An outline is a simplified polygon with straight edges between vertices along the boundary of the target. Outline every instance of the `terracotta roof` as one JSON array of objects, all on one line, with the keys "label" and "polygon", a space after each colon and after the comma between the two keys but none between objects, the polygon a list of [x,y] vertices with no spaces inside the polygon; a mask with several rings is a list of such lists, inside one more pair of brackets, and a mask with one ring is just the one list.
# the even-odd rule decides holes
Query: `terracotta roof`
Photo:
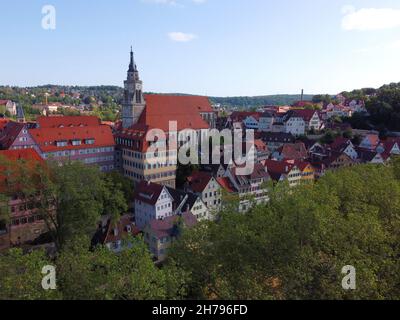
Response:
[{"label": "terracotta roof", "polygon": [[175,232],[174,227],[178,221],[181,216],[185,226],[190,228],[195,226],[197,223],[197,219],[193,214],[189,212],[190,213],[184,213],[180,216],[176,215],[168,217],[163,220],[158,220],[154,219],[149,222],[149,227],[158,239],[165,237],[173,237]]},{"label": "terracotta roof", "polygon": [[0,105],[5,105],[11,100],[0,100]]},{"label": "terracotta roof", "polygon": [[209,173],[202,171],[197,171],[192,173],[192,175],[187,178],[187,180],[189,184],[190,189],[197,193],[202,193],[212,178],[212,177]]},{"label": "terracotta roof", "polygon": [[268,151],[268,148],[266,144],[260,139],[256,139],[254,142],[254,145],[257,151]]},{"label": "terracotta roof", "polygon": [[37,152],[37,151],[31,148],[27,149],[23,149],[9,150],[0,150],[0,156],[5,156],[7,159],[15,161],[18,160],[31,160],[44,163],[44,161]]},{"label": "terracotta roof", "polygon": [[286,174],[290,173],[295,166],[295,165],[296,164],[285,161],[266,160],[264,164],[270,174]]},{"label": "terracotta roof", "polygon": [[290,144],[285,144],[281,147],[278,150],[278,151],[284,159],[290,159],[299,160],[307,158],[307,151],[305,145],[301,142],[296,142],[298,143]]},{"label": "terracotta roof", "polygon": [[295,164],[300,170],[302,172],[306,169],[308,168],[306,167],[312,167],[311,163],[304,161],[295,161]]},{"label": "terracotta roof", "polygon": [[10,121],[9,119],[5,118],[0,118],[0,135],[1,133],[1,132]]},{"label": "terracotta roof", "polygon": [[201,113],[209,113],[213,112],[211,105],[207,97],[197,96],[158,95],[153,94],[149,95],[145,95],[146,106],[139,120],[140,124],[163,130],[168,133],[169,129],[169,121],[177,121],[177,130],[192,129],[196,130],[205,129],[209,129],[209,125],[204,121],[200,114]]},{"label": "terracotta roof", "polygon": [[[96,125],[98,126],[70,127],[57,127],[53,128],[49,127],[28,130],[35,142],[43,152],[49,152],[67,150],[74,150],[98,147],[114,146],[115,143],[111,128],[106,125]],[[57,146],[56,141],[67,141],[67,146]],[[94,139],[94,144],[87,144],[83,141],[87,139]],[[72,145],[72,140],[80,140],[82,145]]]},{"label": "terracotta roof", "polygon": [[223,189],[229,193],[234,193],[235,191],[236,193],[235,188],[229,179],[229,178],[226,177],[216,178],[217,181]]},{"label": "terracotta roof", "polygon": [[164,186],[157,184],[145,181],[142,181],[137,185],[134,196],[135,200],[137,200],[151,205],[155,205],[160,196],[161,192],[164,190]]},{"label": "terracotta roof", "polygon": [[37,123],[40,128],[49,128],[72,127],[93,126],[97,126],[101,124],[101,122],[99,118],[95,116],[50,116],[46,117],[42,116],[37,118]]}]

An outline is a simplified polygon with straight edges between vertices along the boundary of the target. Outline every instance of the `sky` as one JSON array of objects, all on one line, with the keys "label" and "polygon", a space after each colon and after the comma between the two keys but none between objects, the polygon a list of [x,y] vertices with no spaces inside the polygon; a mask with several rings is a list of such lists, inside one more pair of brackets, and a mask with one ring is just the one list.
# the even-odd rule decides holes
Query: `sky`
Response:
[{"label": "sky", "polygon": [[324,93],[332,94],[363,87],[378,87],[389,82],[400,82],[400,0],[112,0],[29,0],[0,0],[0,40],[0,85],[33,86],[47,84],[74,85],[123,85],[129,62],[129,51],[132,44],[145,91],[169,93],[174,92],[216,96],[232,96],[298,93],[303,89],[309,94]]}]

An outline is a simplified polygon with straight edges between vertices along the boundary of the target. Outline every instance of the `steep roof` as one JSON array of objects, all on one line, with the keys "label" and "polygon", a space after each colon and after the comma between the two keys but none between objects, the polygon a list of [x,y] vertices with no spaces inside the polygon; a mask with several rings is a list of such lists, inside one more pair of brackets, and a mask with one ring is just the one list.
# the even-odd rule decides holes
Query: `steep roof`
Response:
[{"label": "steep roof", "polygon": [[[29,129],[29,132],[36,143],[43,152],[50,152],[66,150],[74,150],[98,147],[114,146],[115,143],[111,128],[106,125],[96,125],[98,126],[68,127],[48,127],[32,129]],[[72,145],[72,140],[79,140],[83,141],[87,139],[94,139],[94,144],[86,144],[82,142],[81,145]],[[67,146],[57,146],[56,141],[67,141]]]},{"label": "steep roof", "polygon": [[119,241],[129,236],[134,236],[139,235],[140,231],[135,225],[130,215],[124,215],[114,224],[112,224],[111,220],[108,221],[105,234],[102,244]]},{"label": "steep roof", "polygon": [[167,188],[167,189],[174,201],[173,208],[174,206],[174,210],[180,206],[187,195],[187,198],[181,210],[182,211],[186,211],[188,205],[189,207],[189,212],[199,198],[200,197],[190,192],[186,192],[168,187]]},{"label": "steep roof", "polygon": [[285,159],[290,159],[299,160],[307,158],[307,150],[303,142],[296,142],[298,143],[290,144],[285,144],[278,149],[278,151],[282,156]]},{"label": "steep roof", "polygon": [[318,113],[316,110],[308,109],[296,109],[292,111],[294,112],[294,114],[299,117],[303,118],[303,120],[309,122],[315,114],[315,113],[319,114]]},{"label": "steep roof", "polygon": [[1,148],[6,149],[10,148],[10,147],[25,126],[25,124],[12,121],[7,123],[6,124],[0,134],[0,144]]},{"label": "steep roof", "polygon": [[97,126],[101,124],[101,122],[99,118],[95,116],[50,116],[46,117],[42,116],[37,118],[37,123],[40,128],[49,128],[72,127],[78,127]]},{"label": "steep roof", "polygon": [[145,109],[141,115],[139,121],[140,124],[163,130],[168,133],[169,129],[169,121],[177,121],[177,130],[192,129],[196,130],[205,129],[209,129],[209,125],[203,119],[200,114],[213,112],[212,107],[207,97],[197,96],[158,95],[154,94],[148,94],[150,95],[145,95],[146,105]]},{"label": "steep roof", "polygon": [[198,193],[202,193],[209,183],[213,176],[206,172],[202,171],[197,171],[192,173],[192,175],[187,178],[188,184],[189,182],[190,189]]},{"label": "steep roof", "polygon": [[339,152],[343,152],[349,145],[352,145],[352,143],[350,139],[342,137],[338,137],[330,144],[330,148],[335,151]]},{"label": "steep roof", "polygon": [[221,177],[216,179],[219,184],[223,189],[229,193],[233,193],[236,192],[234,185],[233,185],[229,179],[230,178],[225,177]]},{"label": "steep roof", "polygon": [[164,186],[157,184],[145,181],[142,181],[137,185],[134,196],[135,200],[137,200],[151,205],[155,205],[161,194],[164,189]]}]

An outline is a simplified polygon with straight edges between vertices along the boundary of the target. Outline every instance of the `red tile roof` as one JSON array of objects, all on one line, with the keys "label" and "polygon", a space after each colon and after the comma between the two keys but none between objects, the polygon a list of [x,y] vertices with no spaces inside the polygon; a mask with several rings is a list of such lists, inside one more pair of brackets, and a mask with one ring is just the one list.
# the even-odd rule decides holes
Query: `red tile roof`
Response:
[{"label": "red tile roof", "polygon": [[0,100],[0,105],[5,105],[11,100]]},{"label": "red tile roof", "polygon": [[70,127],[93,126],[97,126],[101,124],[101,122],[99,118],[95,116],[50,116],[46,117],[42,116],[37,118],[37,123],[40,128],[51,128]]},{"label": "red tile roof", "polygon": [[225,177],[221,177],[216,179],[217,181],[223,189],[229,193],[233,193],[236,192],[234,187],[230,181],[229,178]]},{"label": "red tile roof", "polygon": [[177,130],[192,129],[196,130],[207,129],[210,127],[201,117],[200,113],[209,113],[213,112],[211,105],[207,97],[197,96],[158,95],[150,94],[145,96],[146,106],[139,120],[140,124],[163,130],[168,133],[169,129],[169,121],[177,121]]},{"label": "red tile roof", "polygon": [[305,145],[301,142],[297,142],[299,143],[289,144],[285,144],[277,150],[282,156],[284,159],[288,159],[301,160],[307,158],[307,151]]},{"label": "red tile roof", "polygon": [[27,149],[9,150],[1,150],[0,152],[0,156],[3,156],[10,160],[16,161],[17,160],[26,160],[30,161],[30,160],[44,163],[44,161],[37,152],[37,151],[31,148]]},{"label": "red tile roof", "polygon": [[[49,152],[67,150],[82,149],[98,147],[105,147],[114,146],[115,143],[111,128],[106,125],[96,125],[98,126],[75,127],[47,128],[29,129],[29,132],[36,143],[43,152]],[[67,146],[60,147],[56,145],[56,141],[67,141]],[[75,146],[72,145],[72,140],[81,140],[81,145]],[[94,139],[94,144],[85,144],[84,139]]]}]

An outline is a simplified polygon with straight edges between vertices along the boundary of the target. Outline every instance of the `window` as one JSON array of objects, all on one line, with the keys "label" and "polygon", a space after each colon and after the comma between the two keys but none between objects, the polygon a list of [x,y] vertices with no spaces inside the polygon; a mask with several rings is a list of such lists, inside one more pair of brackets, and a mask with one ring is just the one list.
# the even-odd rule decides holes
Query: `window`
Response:
[{"label": "window", "polygon": [[74,139],[76,140],[72,140],[72,144],[73,146],[77,146],[81,145],[81,140],[80,140]]},{"label": "window", "polygon": [[95,141],[94,139],[86,139],[85,142],[85,144],[92,145],[96,142]]}]

